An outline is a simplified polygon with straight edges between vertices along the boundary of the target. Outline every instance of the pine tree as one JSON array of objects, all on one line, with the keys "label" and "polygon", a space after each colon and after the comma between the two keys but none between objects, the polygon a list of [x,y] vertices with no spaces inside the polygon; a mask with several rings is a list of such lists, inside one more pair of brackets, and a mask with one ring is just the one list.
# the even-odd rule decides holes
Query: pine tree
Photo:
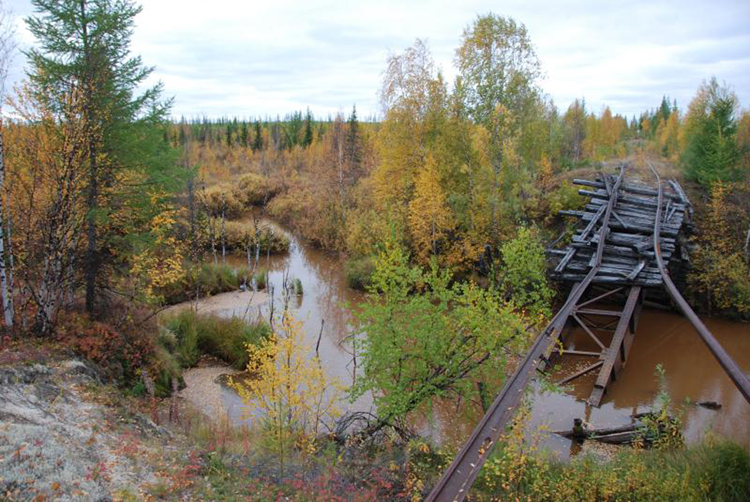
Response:
[{"label": "pine tree", "polygon": [[[112,249],[114,242],[110,223],[112,208],[126,206],[143,208],[148,202],[148,190],[136,190],[135,198],[126,201],[116,183],[126,177],[136,178],[145,188],[180,183],[168,173],[170,165],[174,169],[174,157],[162,140],[160,129],[171,102],[159,102],[163,85],[159,84],[136,96],[136,91],[152,72],[152,68],[144,66],[139,56],[130,56],[130,45],[135,16],[142,10],[130,0],[31,0],[37,14],[26,19],[29,30],[37,40],[37,46],[26,52],[31,64],[29,77],[37,98],[52,112],[62,113],[66,95],[72,88],[79,89],[88,151],[86,192],[87,218],[86,229],[87,245],[83,266],[86,288],[86,309],[93,312],[98,287],[105,282],[105,261],[116,254]],[[112,200],[113,196],[122,199],[116,205]]]},{"label": "pine tree", "polygon": [[261,124],[259,120],[256,120],[254,126],[255,134],[254,132],[254,137],[252,145],[252,150],[255,152],[262,150],[263,146],[263,142]]}]

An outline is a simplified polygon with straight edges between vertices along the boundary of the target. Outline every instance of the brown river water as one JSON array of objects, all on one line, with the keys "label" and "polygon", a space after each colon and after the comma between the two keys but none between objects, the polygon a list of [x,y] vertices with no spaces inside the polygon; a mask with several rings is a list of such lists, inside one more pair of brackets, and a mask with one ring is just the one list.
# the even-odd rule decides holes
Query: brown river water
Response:
[{"label": "brown river water", "polygon": [[[750,406],[735,388],[686,319],[680,315],[661,311],[645,310],[642,315],[626,367],[609,387],[601,406],[597,409],[586,404],[596,373],[591,373],[574,381],[564,393],[544,392],[536,382],[529,392],[530,416],[527,427],[527,436],[537,441],[540,448],[547,449],[565,458],[578,451],[578,445],[549,431],[570,429],[574,418],[583,418],[594,427],[607,427],[631,423],[630,415],[655,408],[658,400],[659,380],[654,372],[659,363],[665,371],[667,389],[675,406],[683,411],[684,434],[689,443],[701,440],[708,431],[732,438],[750,451]],[[346,287],[342,259],[313,248],[275,224],[290,240],[289,254],[270,258],[269,284],[273,286],[274,309],[278,314],[283,308],[282,284],[284,277],[301,279],[304,294],[290,299],[290,308],[295,318],[303,322],[306,340],[313,353],[319,339],[319,357],[328,374],[339,378],[346,385],[351,385],[354,369],[348,337],[356,333],[349,307],[364,301],[364,294]],[[442,444],[458,445],[468,437],[483,413],[478,403],[460,403],[445,400],[432,403],[413,424],[419,432]],[[750,372],[750,325],[709,318],[703,321],[745,372]],[[232,296],[223,297],[223,310],[213,310],[220,315],[269,316],[269,297],[258,296],[249,308],[247,298],[237,295],[236,305],[232,307]],[[238,425],[250,419],[238,396],[230,388],[217,386],[229,418]],[[591,359],[566,355],[555,370],[557,375],[571,374]],[[341,402],[344,411],[374,411],[371,396],[363,396],[356,403]],[[693,403],[711,400],[722,405],[719,410],[710,410]],[[591,350],[582,338],[574,335],[572,340],[580,350]],[[245,266],[246,260],[233,257],[229,262]],[[266,257],[261,257],[261,266],[266,267]]]}]

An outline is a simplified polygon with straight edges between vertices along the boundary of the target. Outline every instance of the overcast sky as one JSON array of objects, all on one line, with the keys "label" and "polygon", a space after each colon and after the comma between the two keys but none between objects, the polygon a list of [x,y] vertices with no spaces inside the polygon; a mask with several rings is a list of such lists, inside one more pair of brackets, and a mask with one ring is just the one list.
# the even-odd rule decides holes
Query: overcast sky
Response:
[{"label": "overcast sky", "polygon": [[[526,24],[546,75],[541,85],[563,111],[577,97],[585,97],[588,108],[598,112],[607,103],[615,113],[631,115],[656,107],[665,93],[685,108],[701,81],[713,75],[733,86],[744,108],[750,106],[750,0],[717,1],[589,0],[540,2],[527,0],[402,1],[256,0],[143,0],[132,44],[133,52],[141,55],[145,63],[157,67],[152,78],[164,82],[167,96],[175,96],[173,116],[274,116],[309,107],[314,114],[321,116],[349,111],[355,102],[361,117],[380,112],[377,95],[388,52],[400,52],[419,38],[426,39],[436,60],[450,82],[456,74],[452,63],[463,30],[477,15],[492,11]],[[31,0],[4,0],[17,17],[19,45],[27,48],[33,41],[22,19],[32,13]],[[10,80],[23,77],[24,56],[18,55]]]}]

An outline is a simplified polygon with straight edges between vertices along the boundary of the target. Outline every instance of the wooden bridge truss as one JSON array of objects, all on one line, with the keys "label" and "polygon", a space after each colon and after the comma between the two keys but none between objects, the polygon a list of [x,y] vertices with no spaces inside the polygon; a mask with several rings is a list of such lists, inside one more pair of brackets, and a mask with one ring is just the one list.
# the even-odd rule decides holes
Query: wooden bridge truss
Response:
[{"label": "wooden bridge truss", "polygon": [[[621,166],[617,175],[601,175],[596,181],[574,180],[576,184],[588,187],[578,192],[592,198],[582,211],[565,211],[561,213],[580,219],[579,227],[566,250],[550,250],[560,258],[553,274],[553,278],[572,284],[567,300],[539,336],[473,432],[469,439],[428,496],[427,501],[459,501],[463,500],[489,454],[508,423],[522,397],[528,381],[536,371],[543,372],[554,358],[567,355],[591,358],[592,364],[558,382],[564,384],[591,372],[599,371],[588,402],[596,407],[600,404],[609,384],[624,369],[647,292],[663,286],[676,306],[691,322],[708,347],[746,399],[750,402],[750,382],[684,300],[671,280],[667,267],[677,252],[677,261],[685,257],[678,243],[679,232],[692,212],[688,199],[677,182],[669,181],[670,190],[666,193],[656,170],[652,170],[658,181],[657,189],[624,181],[625,166]],[[568,336],[574,328],[579,328],[600,350],[586,351],[565,347]]]}]

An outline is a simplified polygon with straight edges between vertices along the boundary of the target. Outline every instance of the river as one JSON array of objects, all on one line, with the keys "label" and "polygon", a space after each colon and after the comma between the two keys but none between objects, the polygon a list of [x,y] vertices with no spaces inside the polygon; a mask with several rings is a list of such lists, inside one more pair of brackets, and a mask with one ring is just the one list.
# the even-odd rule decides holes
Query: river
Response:
[{"label": "river", "polygon": [[[527,426],[527,436],[535,439],[539,445],[565,458],[578,451],[577,444],[547,431],[570,429],[573,418],[583,418],[594,426],[605,427],[629,423],[632,414],[649,410],[657,405],[660,384],[654,370],[659,363],[665,371],[667,389],[676,407],[683,409],[684,434],[689,443],[700,441],[708,430],[731,438],[750,450],[750,406],[735,388],[684,317],[663,311],[645,310],[642,315],[625,370],[611,383],[600,408],[591,407],[585,403],[593,384],[595,373],[578,378],[565,393],[545,392],[535,383],[530,394],[530,419]],[[347,338],[356,332],[348,306],[355,306],[364,300],[364,295],[346,286],[342,259],[308,245],[280,226],[270,223],[290,239],[289,254],[270,257],[269,285],[273,288],[274,310],[278,313],[283,307],[283,279],[296,278],[302,282],[303,295],[291,298],[290,312],[303,323],[307,344],[313,349],[319,343],[319,356],[326,372],[348,386],[352,381],[354,369]],[[436,401],[415,420],[414,424],[418,431],[439,443],[457,445],[466,439],[481,416],[479,403],[457,403],[453,401]],[[750,325],[709,318],[703,321],[745,372],[750,372]],[[226,412],[234,423],[241,424],[249,420],[240,399],[231,389],[220,387]],[[239,301],[236,307],[218,311],[220,315],[269,315],[270,301],[248,310],[247,300]],[[372,396],[363,396],[356,403],[342,402],[343,411],[372,411]],[[583,362],[568,355],[557,369],[558,374],[568,374]],[[701,401],[714,401],[722,405],[720,410],[711,410],[694,404]],[[233,258],[229,261],[245,266],[245,259]],[[261,266],[266,267],[266,257],[262,257]],[[693,404],[685,404],[688,397]]]}]

